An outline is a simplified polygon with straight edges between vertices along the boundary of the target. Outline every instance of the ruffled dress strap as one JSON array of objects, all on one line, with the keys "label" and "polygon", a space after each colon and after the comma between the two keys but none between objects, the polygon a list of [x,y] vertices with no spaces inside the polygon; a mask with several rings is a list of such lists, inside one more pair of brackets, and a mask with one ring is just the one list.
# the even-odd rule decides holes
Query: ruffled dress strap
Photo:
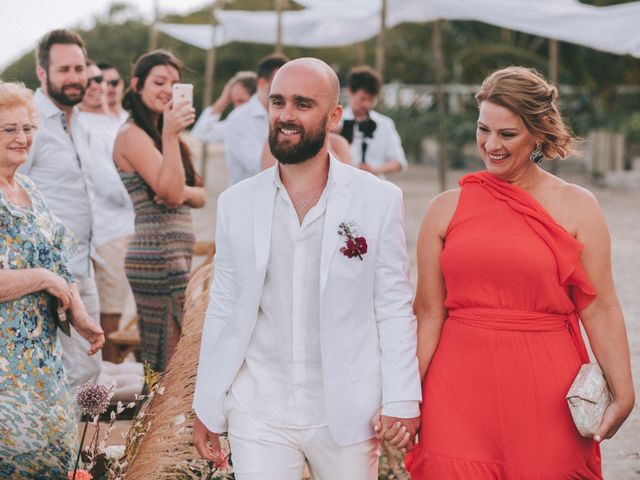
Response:
[{"label": "ruffled dress strap", "polygon": [[580,261],[580,255],[584,246],[555,221],[539,202],[523,189],[499,178],[487,172],[477,172],[463,177],[459,182],[460,186],[476,184],[482,187],[498,200],[505,202],[512,209],[522,215],[529,226],[545,243],[555,257],[559,284],[566,289],[576,308],[569,320],[569,328],[582,362],[589,362],[589,357],[580,330],[577,312],[590,304],[596,296],[596,292],[591,283]]}]

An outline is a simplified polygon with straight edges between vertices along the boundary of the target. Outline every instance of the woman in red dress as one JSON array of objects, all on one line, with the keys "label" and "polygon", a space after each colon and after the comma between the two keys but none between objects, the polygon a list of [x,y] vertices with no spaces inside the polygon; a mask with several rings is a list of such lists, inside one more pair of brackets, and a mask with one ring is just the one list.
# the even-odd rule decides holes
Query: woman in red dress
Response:
[{"label": "woman in red dress", "polygon": [[[463,177],[458,188],[439,195],[430,203],[418,238],[418,287],[414,306],[418,320],[418,352],[423,383],[423,398],[419,444],[409,454],[406,465],[413,479],[486,479],[602,479],[598,441],[611,438],[632,410],[634,398],[626,329],[611,274],[609,233],[595,197],[583,188],[568,183],[538,167],[541,160],[568,156],[574,141],[556,107],[557,90],[533,70],[512,66],[489,75],[476,97],[479,105],[476,140],[487,170]],[[582,363],[590,361],[580,332],[578,316],[584,326],[596,358],[605,375],[614,399],[593,439],[581,437],[573,423],[565,396]]]}]

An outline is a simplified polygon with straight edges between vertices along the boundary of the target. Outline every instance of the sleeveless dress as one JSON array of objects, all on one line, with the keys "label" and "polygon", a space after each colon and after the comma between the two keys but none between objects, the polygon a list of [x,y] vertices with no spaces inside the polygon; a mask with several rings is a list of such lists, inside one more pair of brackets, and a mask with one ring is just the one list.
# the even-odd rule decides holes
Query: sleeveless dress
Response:
[{"label": "sleeveless dress", "polygon": [[448,313],[437,349],[424,380],[419,445],[407,456],[406,465],[412,479],[535,480],[601,479],[600,452],[594,440],[581,437],[573,423],[565,396],[582,363],[588,362],[588,355],[580,331],[576,311],[586,307],[595,298],[595,292],[580,262],[581,244],[552,219],[538,202],[525,191],[486,172],[463,176],[459,202],[448,229],[440,261],[447,291],[445,303]]},{"label": "sleeveless dress", "polygon": [[[73,468],[78,441],[74,404],[63,369],[62,352],[56,325],[50,316],[48,306],[50,295],[44,290],[0,303],[0,479],[40,479],[63,480]],[[73,279],[66,265],[73,245],[72,234],[48,209],[42,196],[29,178],[16,173],[16,181],[29,195],[31,206],[19,206],[8,201],[0,190],[0,269],[22,269],[45,268],[70,283]]]},{"label": "sleeveless dress", "polygon": [[190,207],[182,205],[177,208],[170,208],[154,203],[155,194],[149,185],[135,172],[120,172],[120,176],[131,198],[135,214],[135,235],[129,244],[125,260],[125,270],[133,292],[139,318],[139,328],[141,339],[141,358],[150,364],[154,371],[160,372],[164,371],[180,335],[185,288],[188,283],[195,240],[191,216]]}]

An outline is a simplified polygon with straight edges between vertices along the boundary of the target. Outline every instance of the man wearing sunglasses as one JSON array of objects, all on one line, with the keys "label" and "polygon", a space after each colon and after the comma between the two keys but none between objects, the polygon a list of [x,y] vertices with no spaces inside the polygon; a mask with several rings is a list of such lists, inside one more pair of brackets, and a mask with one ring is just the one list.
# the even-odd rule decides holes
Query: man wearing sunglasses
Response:
[{"label": "man wearing sunglasses", "polygon": [[87,88],[80,106],[79,118],[88,135],[89,148],[91,153],[95,205],[94,240],[96,252],[93,256],[100,307],[100,324],[105,333],[106,341],[102,353],[105,360],[114,362],[116,358],[115,350],[108,337],[111,332],[118,330],[119,322],[128,300],[133,298],[124,267],[124,261],[129,240],[134,231],[134,213],[130,198],[119,176],[112,158],[115,139],[122,122],[108,109],[108,88],[105,74],[91,59],[87,63]]},{"label": "man wearing sunglasses", "polygon": [[122,125],[128,118],[128,114],[122,107],[122,101],[124,89],[124,80],[115,66],[106,62],[98,62],[97,67],[101,70],[106,86],[106,97],[108,108],[111,114],[118,118]]}]

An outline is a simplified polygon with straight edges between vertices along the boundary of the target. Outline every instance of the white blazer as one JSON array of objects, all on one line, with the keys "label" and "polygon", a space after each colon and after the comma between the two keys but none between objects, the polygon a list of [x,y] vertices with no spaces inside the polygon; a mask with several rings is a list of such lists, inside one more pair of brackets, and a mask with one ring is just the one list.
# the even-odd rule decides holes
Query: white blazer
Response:
[{"label": "white blazer", "polygon": [[[331,157],[331,175],[335,183],[327,202],[323,235],[320,271],[320,336],[326,419],[333,438],[341,446],[361,442],[374,436],[370,421],[377,408],[391,401],[421,401],[421,389],[416,352],[417,344],[416,321],[412,308],[412,291],[404,230],[402,194],[399,188],[370,174],[346,165]],[[271,228],[276,190],[277,167],[273,167],[231,187],[221,194],[218,201],[215,267],[203,332],[193,406],[198,416],[210,431],[221,433],[228,429],[223,407],[225,398],[241,366],[257,320],[270,249]],[[347,257],[340,252],[345,240],[338,233],[339,223],[356,222],[358,234],[366,238],[368,250],[362,259]]]}]

